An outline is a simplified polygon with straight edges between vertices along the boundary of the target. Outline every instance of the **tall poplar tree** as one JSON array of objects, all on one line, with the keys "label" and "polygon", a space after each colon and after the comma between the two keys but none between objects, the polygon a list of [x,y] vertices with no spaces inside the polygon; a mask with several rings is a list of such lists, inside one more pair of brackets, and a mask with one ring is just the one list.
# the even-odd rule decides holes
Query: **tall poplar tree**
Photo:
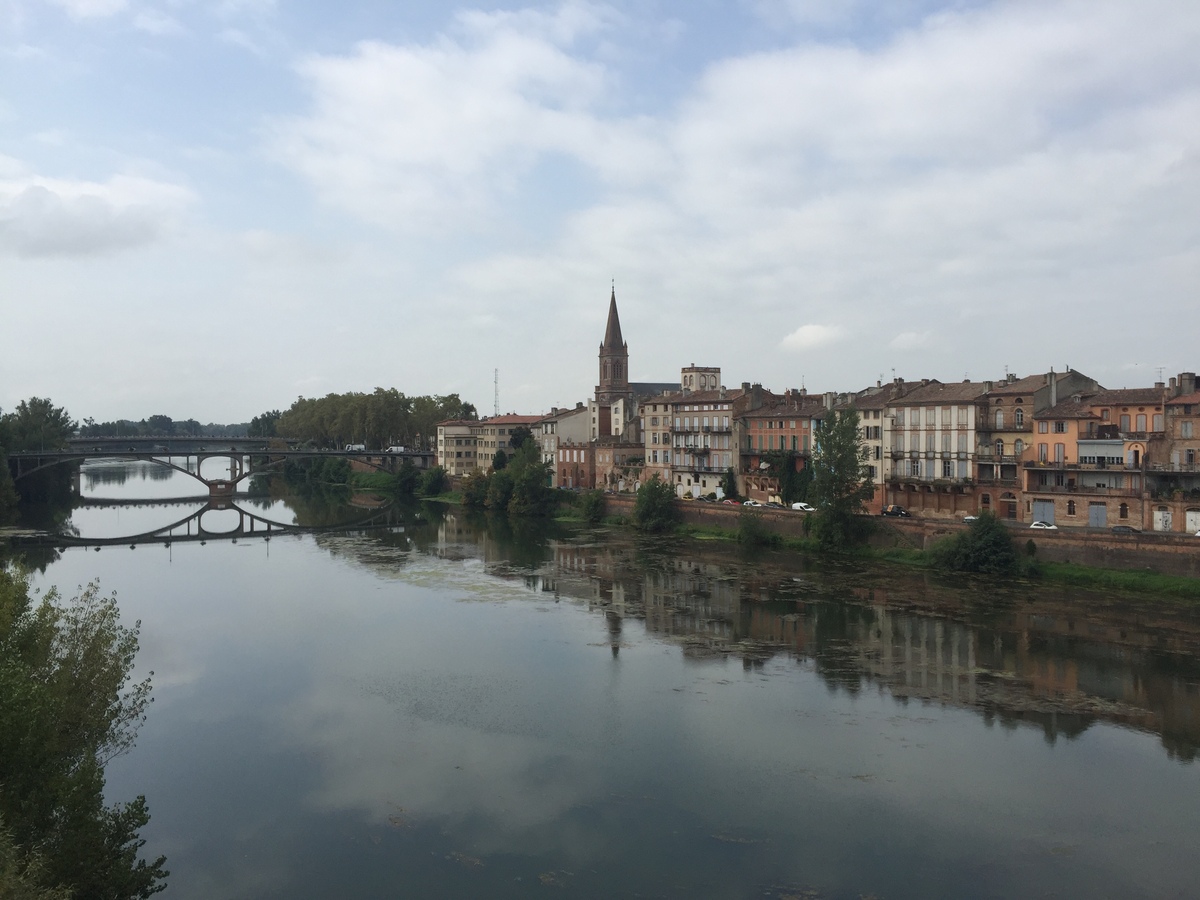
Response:
[{"label": "tall poplar tree", "polygon": [[818,511],[816,515],[816,533],[821,546],[828,550],[841,550],[849,546],[865,528],[858,517],[864,510],[864,503],[874,495],[874,485],[869,464],[869,450],[861,440],[860,419],[857,410],[852,408],[833,410],[823,419],[817,433],[817,446],[812,460],[813,478],[811,490]]}]

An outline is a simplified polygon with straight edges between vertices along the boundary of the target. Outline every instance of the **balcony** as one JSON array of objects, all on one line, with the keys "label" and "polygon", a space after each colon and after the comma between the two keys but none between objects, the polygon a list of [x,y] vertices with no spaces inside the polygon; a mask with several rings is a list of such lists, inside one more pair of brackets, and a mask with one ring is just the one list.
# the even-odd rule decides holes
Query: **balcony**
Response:
[{"label": "balcony", "polygon": [[1142,491],[1129,488],[1115,488],[1094,486],[1064,485],[1030,485],[1025,490],[1026,494],[1062,494],[1136,498],[1141,497]]}]

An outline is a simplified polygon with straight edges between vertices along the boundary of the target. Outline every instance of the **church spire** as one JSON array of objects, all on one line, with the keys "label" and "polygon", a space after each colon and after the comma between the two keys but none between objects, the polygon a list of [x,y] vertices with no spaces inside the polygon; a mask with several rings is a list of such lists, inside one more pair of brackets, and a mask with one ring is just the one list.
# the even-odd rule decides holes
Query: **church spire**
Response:
[{"label": "church spire", "polygon": [[615,297],[615,283],[612,291],[604,340],[600,348],[614,351],[622,349],[624,345]]}]

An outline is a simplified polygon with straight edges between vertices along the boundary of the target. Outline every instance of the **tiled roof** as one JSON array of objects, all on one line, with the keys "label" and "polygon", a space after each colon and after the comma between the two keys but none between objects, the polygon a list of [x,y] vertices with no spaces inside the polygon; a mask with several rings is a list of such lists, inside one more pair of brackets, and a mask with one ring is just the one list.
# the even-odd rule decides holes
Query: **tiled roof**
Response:
[{"label": "tiled roof", "polygon": [[487,425],[507,424],[518,425],[523,424],[528,425],[535,424],[541,421],[545,416],[538,415],[504,414],[506,415],[495,416],[479,420],[470,424]]},{"label": "tiled roof", "polygon": [[1168,405],[1200,405],[1200,392],[1195,392],[1190,394],[1181,396],[1168,401]]},{"label": "tiled roof", "polygon": [[1092,406],[1102,406],[1159,404],[1163,402],[1164,392],[1162,388],[1150,388],[1117,389],[1100,392],[1091,398]]},{"label": "tiled roof", "polygon": [[883,409],[909,392],[915,387],[921,387],[920,382],[891,382],[878,387],[864,389],[851,397],[850,402],[843,405],[852,405],[859,410],[870,409]]},{"label": "tiled roof", "polygon": [[724,402],[732,402],[740,398],[743,392],[739,389],[721,391],[719,390],[683,392],[678,390],[665,396],[665,400],[669,403],[682,404]]},{"label": "tiled roof", "polygon": [[1100,417],[1091,409],[1095,404],[1094,400],[1085,396],[1078,402],[1067,400],[1033,415],[1035,419],[1097,419]]},{"label": "tiled roof", "polygon": [[987,386],[985,382],[960,382],[944,383],[933,381],[926,385],[915,386],[911,392],[907,393],[898,401],[905,405],[959,403],[968,402],[980,399],[986,394]]}]

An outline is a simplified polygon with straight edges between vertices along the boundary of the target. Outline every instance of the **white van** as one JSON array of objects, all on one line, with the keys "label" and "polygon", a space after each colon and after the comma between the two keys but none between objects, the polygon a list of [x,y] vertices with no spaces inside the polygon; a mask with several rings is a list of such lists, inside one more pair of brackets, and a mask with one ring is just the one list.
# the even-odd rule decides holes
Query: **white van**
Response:
[{"label": "white van", "polygon": [[362,452],[366,450],[365,444],[347,444],[344,449],[348,452]]}]

